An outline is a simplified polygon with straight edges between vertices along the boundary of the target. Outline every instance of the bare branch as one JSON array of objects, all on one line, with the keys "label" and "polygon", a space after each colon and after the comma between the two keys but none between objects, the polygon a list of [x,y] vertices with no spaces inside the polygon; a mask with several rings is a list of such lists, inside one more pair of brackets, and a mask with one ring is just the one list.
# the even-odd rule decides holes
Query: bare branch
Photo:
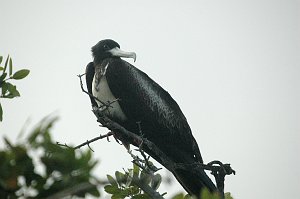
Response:
[{"label": "bare branch", "polygon": [[81,90],[92,98],[101,103],[103,105],[99,108],[102,108],[104,110],[110,107],[112,107],[111,104],[112,104],[120,100],[121,99],[116,99],[110,102],[106,102],[108,103],[102,101],[96,97],[92,95],[94,94],[90,93],[84,89],[82,80],[82,76],[86,75],[84,74],[86,73],[78,75],[76,76],[78,76],[80,80],[80,84]]},{"label": "bare branch", "polygon": [[65,147],[74,149],[78,149],[86,145],[88,146],[90,150],[94,152],[92,148],[91,148],[89,144],[96,141],[100,139],[107,138],[108,140],[108,137],[113,135],[113,133],[111,132],[106,133],[108,134],[97,136],[99,137],[94,138],[90,140],[88,140],[85,142],[75,147],[71,147],[66,144],[67,143],[63,144],[59,143],[60,142],[56,142],[57,144],[57,145]]},{"label": "bare branch", "polygon": [[82,91],[88,95],[90,95],[88,96],[103,104],[106,104],[100,100],[84,89],[82,80],[82,76],[86,75],[84,72],[84,74],[76,75],[79,77],[80,81],[80,86]]}]

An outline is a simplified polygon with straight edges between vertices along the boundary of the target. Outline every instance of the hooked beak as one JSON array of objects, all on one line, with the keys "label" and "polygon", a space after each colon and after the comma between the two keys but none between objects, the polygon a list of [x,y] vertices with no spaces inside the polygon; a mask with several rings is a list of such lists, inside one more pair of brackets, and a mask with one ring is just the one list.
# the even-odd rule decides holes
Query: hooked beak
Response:
[{"label": "hooked beak", "polygon": [[108,51],[109,52],[114,56],[128,58],[133,58],[134,62],[136,61],[136,53],[132,52],[128,52],[124,51],[117,47],[114,48]]}]

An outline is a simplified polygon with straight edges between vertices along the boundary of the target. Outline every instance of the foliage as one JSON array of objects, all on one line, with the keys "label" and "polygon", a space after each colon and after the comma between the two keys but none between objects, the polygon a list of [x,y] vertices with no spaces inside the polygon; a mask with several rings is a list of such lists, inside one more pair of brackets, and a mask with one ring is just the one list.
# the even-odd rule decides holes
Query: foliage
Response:
[{"label": "foliage", "polygon": [[[112,195],[111,196],[112,199],[122,199],[126,198],[137,199],[152,199],[155,191],[158,194],[157,190],[162,182],[162,178],[161,175],[147,172],[145,169],[142,169],[134,164],[132,169],[127,169],[129,170],[123,172],[117,171],[115,172],[115,176],[107,175],[107,177],[109,184],[104,187],[105,192]],[[204,189],[201,194],[201,199],[221,199],[220,195],[216,193],[209,193],[208,189]],[[172,197],[172,199],[198,199],[194,196],[192,196],[183,193],[179,193]],[[233,199],[229,193],[225,193],[225,199]],[[142,189],[146,186],[152,190],[145,191]],[[159,196],[165,196],[168,193],[164,193]],[[149,191],[152,195],[146,192]]]},{"label": "foliage", "polygon": [[[91,150],[75,150],[70,147],[62,147],[53,142],[50,131],[57,118],[44,118],[28,136],[14,144],[6,138],[4,138],[7,148],[0,150],[0,197],[5,199],[24,198],[28,199],[33,198],[62,198],[68,196],[85,197],[89,194],[95,197],[100,197],[98,185],[106,184],[103,190],[110,195],[112,199],[121,199],[125,198],[138,199],[146,199],[155,198],[155,194],[163,198],[167,193],[159,194],[157,191],[162,181],[162,177],[146,169],[142,169],[134,164],[132,168],[122,171],[116,171],[114,176],[107,175],[107,181],[103,182],[91,174],[98,161],[93,160]],[[212,194],[205,189],[202,194],[202,199],[221,199],[218,195]],[[195,199],[195,197],[180,193],[172,197],[172,199]],[[229,193],[225,193],[225,199],[232,199]]]},{"label": "foliage", "polygon": [[104,191],[112,195],[111,198],[114,199],[122,199],[128,197],[135,199],[148,199],[152,198],[150,194],[160,194],[156,192],[160,185],[162,180],[161,175],[157,174],[150,173],[145,170],[141,170],[139,167],[134,164],[132,169],[128,169],[128,170],[123,172],[117,171],[115,173],[115,177],[111,176],[112,175],[107,175],[107,177],[109,184],[104,187]]},{"label": "foliage", "polygon": [[[26,69],[22,69],[17,71],[14,73],[13,72],[13,64],[12,60],[10,56],[7,56],[5,63],[3,67],[0,65],[0,73],[2,70],[2,74],[0,74],[0,87],[1,89],[0,98],[8,98],[10,99],[13,98],[21,96],[15,85],[8,81],[13,80],[19,80],[24,78],[28,75],[30,71]],[[0,102],[0,121],[4,120],[3,119],[3,110]],[[3,58],[3,56],[0,56],[0,63],[1,65]]]},{"label": "foliage", "polygon": [[[75,151],[74,149],[66,147],[61,147],[52,141],[50,130],[57,118],[51,119],[48,118],[43,120],[30,134],[23,142],[14,144],[4,137],[7,148],[0,151],[0,198],[44,198],[48,197],[53,198],[57,198],[68,195],[73,195],[79,197],[84,197],[87,193],[99,198],[100,194],[95,183],[97,180],[91,173],[98,161],[92,160],[92,155],[90,150],[82,151]],[[40,165],[38,168],[36,162]]]}]

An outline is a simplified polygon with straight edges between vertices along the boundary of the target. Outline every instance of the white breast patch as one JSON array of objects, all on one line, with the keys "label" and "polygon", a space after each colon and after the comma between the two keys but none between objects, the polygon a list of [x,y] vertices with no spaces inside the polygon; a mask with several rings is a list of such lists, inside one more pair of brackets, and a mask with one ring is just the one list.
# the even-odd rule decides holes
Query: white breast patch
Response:
[{"label": "white breast patch", "polygon": [[[92,91],[93,95],[101,101],[101,102],[98,101],[96,101],[99,107],[102,107],[105,114],[110,117],[116,117],[124,122],[127,118],[120,106],[119,102],[118,101],[112,93],[108,85],[107,80],[105,75],[103,75],[100,80],[100,82],[97,86],[95,82],[95,77],[93,80],[92,87]],[[100,102],[108,103],[106,104],[110,104],[110,106],[102,106],[104,105]]]}]

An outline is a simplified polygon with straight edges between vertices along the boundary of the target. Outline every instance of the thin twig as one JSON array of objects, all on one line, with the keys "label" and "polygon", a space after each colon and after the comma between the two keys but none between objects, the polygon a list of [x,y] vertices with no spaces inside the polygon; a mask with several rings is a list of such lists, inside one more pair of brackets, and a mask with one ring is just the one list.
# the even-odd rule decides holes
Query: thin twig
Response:
[{"label": "thin twig", "polygon": [[88,95],[90,95],[88,96],[94,99],[102,104],[106,104],[100,100],[96,97],[94,96],[90,93],[84,89],[82,80],[82,76],[87,75],[85,73],[83,74],[76,75],[79,77],[80,81],[80,86],[82,91]]},{"label": "thin twig", "polygon": [[108,132],[107,134],[98,136],[99,137],[94,138],[90,140],[88,140],[85,142],[75,147],[71,147],[66,144],[67,143],[63,144],[62,144],[58,142],[56,142],[57,145],[65,147],[74,149],[78,149],[86,145],[90,148],[90,150],[94,152],[92,148],[91,148],[89,144],[96,141],[100,139],[107,138],[110,136],[114,135],[113,134],[112,132]]},{"label": "thin twig", "polygon": [[[85,90],[83,86],[82,77],[82,76],[86,75],[85,73],[83,74],[76,75],[78,76],[80,80],[80,84],[81,90],[92,98],[101,103],[103,105],[99,107],[100,109],[104,110],[110,107],[112,108],[111,104],[112,104],[120,100],[119,98],[118,100],[118,98],[110,102],[106,103],[102,101],[96,97],[91,93]],[[102,108],[105,107],[104,109]]]},{"label": "thin twig", "polygon": [[85,142],[73,148],[76,149],[83,147],[81,146],[89,145],[91,143],[96,141],[100,139],[107,138],[112,135],[114,134],[111,132],[106,133],[108,134],[98,136],[98,137],[91,139],[93,140],[88,140]]}]

